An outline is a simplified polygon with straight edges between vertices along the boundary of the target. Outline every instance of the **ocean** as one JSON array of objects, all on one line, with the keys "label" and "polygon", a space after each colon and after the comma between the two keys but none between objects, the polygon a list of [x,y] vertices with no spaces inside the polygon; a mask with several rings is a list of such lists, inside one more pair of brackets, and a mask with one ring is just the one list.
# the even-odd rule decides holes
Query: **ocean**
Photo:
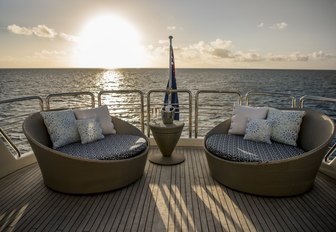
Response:
[{"label": "ocean", "polygon": [[[115,70],[95,69],[0,69],[0,100],[35,95],[45,98],[48,94],[55,93],[86,91],[91,91],[96,97],[101,90],[129,90],[134,89],[143,91],[145,98],[145,105],[148,91],[154,89],[165,89],[168,78],[168,69],[119,69]],[[212,90],[235,91],[239,92],[243,95],[250,91],[259,92],[273,92],[290,94],[298,100],[302,95],[309,95],[336,98],[336,70],[279,70],[257,69],[176,69],[176,76],[178,89],[191,90],[193,100],[192,105],[194,116],[195,98],[196,92],[200,90]],[[230,97],[211,94],[200,97],[199,119],[200,125],[198,136],[204,136],[209,129],[220,122],[232,112],[233,102],[237,100],[236,96]],[[306,105],[314,107],[336,118],[336,104],[309,103]],[[23,108],[16,109],[0,105],[0,128],[2,119],[23,110]],[[125,118],[132,123],[139,126],[139,114],[126,114]],[[269,97],[262,97],[260,104],[265,105],[271,105],[277,102]],[[131,98],[123,97],[108,102],[111,104],[123,102],[132,102]],[[188,122],[187,110],[182,109],[181,120]],[[180,101],[187,103],[189,96],[179,95]],[[285,107],[291,107],[287,98],[286,100],[281,100],[279,104],[285,103]],[[185,126],[183,136],[187,137],[189,127]],[[11,133],[18,138],[23,138],[15,130]],[[159,103],[156,107],[160,107],[162,96],[158,95]],[[194,131],[194,118],[192,124],[192,135]],[[211,108],[207,106],[215,106],[216,109]],[[122,115],[117,110],[117,116]],[[228,104],[222,105],[223,101]]]},{"label": "ocean", "polygon": [[[69,92],[78,91],[89,91],[96,93],[102,90],[137,89],[146,92],[151,89],[162,89],[166,87],[168,76],[168,69],[121,69],[115,70],[93,69],[0,69],[0,99],[5,99],[23,96],[32,95],[46,96],[51,93]],[[188,89],[195,93],[197,90],[208,89],[238,91],[243,94],[249,91],[262,91],[288,93],[295,96],[311,95],[336,98],[336,70],[279,70],[257,69],[176,69],[176,75],[178,88],[183,89]]]}]

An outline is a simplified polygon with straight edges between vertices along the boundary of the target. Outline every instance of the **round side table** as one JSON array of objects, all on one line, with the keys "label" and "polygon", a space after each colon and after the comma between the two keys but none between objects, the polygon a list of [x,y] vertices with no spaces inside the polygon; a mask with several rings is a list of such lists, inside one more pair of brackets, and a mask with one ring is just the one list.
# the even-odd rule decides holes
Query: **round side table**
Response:
[{"label": "round side table", "polygon": [[151,130],[154,138],[162,154],[157,153],[153,153],[149,156],[149,160],[153,163],[163,165],[173,165],[181,163],[185,160],[183,153],[172,153],[181,135],[185,123],[179,121],[175,121],[171,124],[164,124],[160,121],[156,121],[149,124]]}]

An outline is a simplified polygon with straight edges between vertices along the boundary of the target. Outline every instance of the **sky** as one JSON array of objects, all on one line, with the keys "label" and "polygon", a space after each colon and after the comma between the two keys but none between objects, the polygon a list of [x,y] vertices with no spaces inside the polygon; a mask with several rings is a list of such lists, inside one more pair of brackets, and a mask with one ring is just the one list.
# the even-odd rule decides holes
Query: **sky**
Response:
[{"label": "sky", "polygon": [[168,68],[169,46],[168,36],[172,34],[176,68],[259,68],[282,69],[336,69],[336,0],[168,0],[17,0],[0,0],[0,68],[121,68]]}]

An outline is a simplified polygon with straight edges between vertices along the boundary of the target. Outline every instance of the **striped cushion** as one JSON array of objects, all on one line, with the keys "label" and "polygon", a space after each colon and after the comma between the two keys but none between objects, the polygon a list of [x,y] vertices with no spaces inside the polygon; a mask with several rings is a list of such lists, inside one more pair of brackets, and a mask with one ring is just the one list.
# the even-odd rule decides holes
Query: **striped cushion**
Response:
[{"label": "striped cushion", "polygon": [[206,145],[207,149],[218,157],[232,161],[243,162],[265,162],[277,160],[282,160],[297,156],[304,153],[304,151],[297,147],[275,142],[271,144],[264,143],[248,140],[244,140],[243,136],[235,135],[220,134],[216,134],[209,137],[206,141]]},{"label": "striped cushion", "polygon": [[147,148],[147,143],[145,139],[141,137],[132,135],[116,134],[108,135],[103,139],[96,141],[92,143],[82,144],[80,142],[67,145],[56,149],[61,152],[77,157],[86,159],[99,160],[118,160],[130,158],[135,156],[139,154]]}]

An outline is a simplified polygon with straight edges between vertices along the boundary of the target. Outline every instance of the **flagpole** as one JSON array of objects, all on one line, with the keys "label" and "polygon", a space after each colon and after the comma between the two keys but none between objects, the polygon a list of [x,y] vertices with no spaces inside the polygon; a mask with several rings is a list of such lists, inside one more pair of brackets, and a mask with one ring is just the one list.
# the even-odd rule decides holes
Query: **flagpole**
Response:
[{"label": "flagpole", "polygon": [[172,92],[171,94],[172,86],[173,71],[172,68],[172,42],[173,36],[169,36],[170,43],[169,56],[169,81],[168,90],[170,91],[169,94],[168,101],[168,105],[171,105],[172,103]]}]

